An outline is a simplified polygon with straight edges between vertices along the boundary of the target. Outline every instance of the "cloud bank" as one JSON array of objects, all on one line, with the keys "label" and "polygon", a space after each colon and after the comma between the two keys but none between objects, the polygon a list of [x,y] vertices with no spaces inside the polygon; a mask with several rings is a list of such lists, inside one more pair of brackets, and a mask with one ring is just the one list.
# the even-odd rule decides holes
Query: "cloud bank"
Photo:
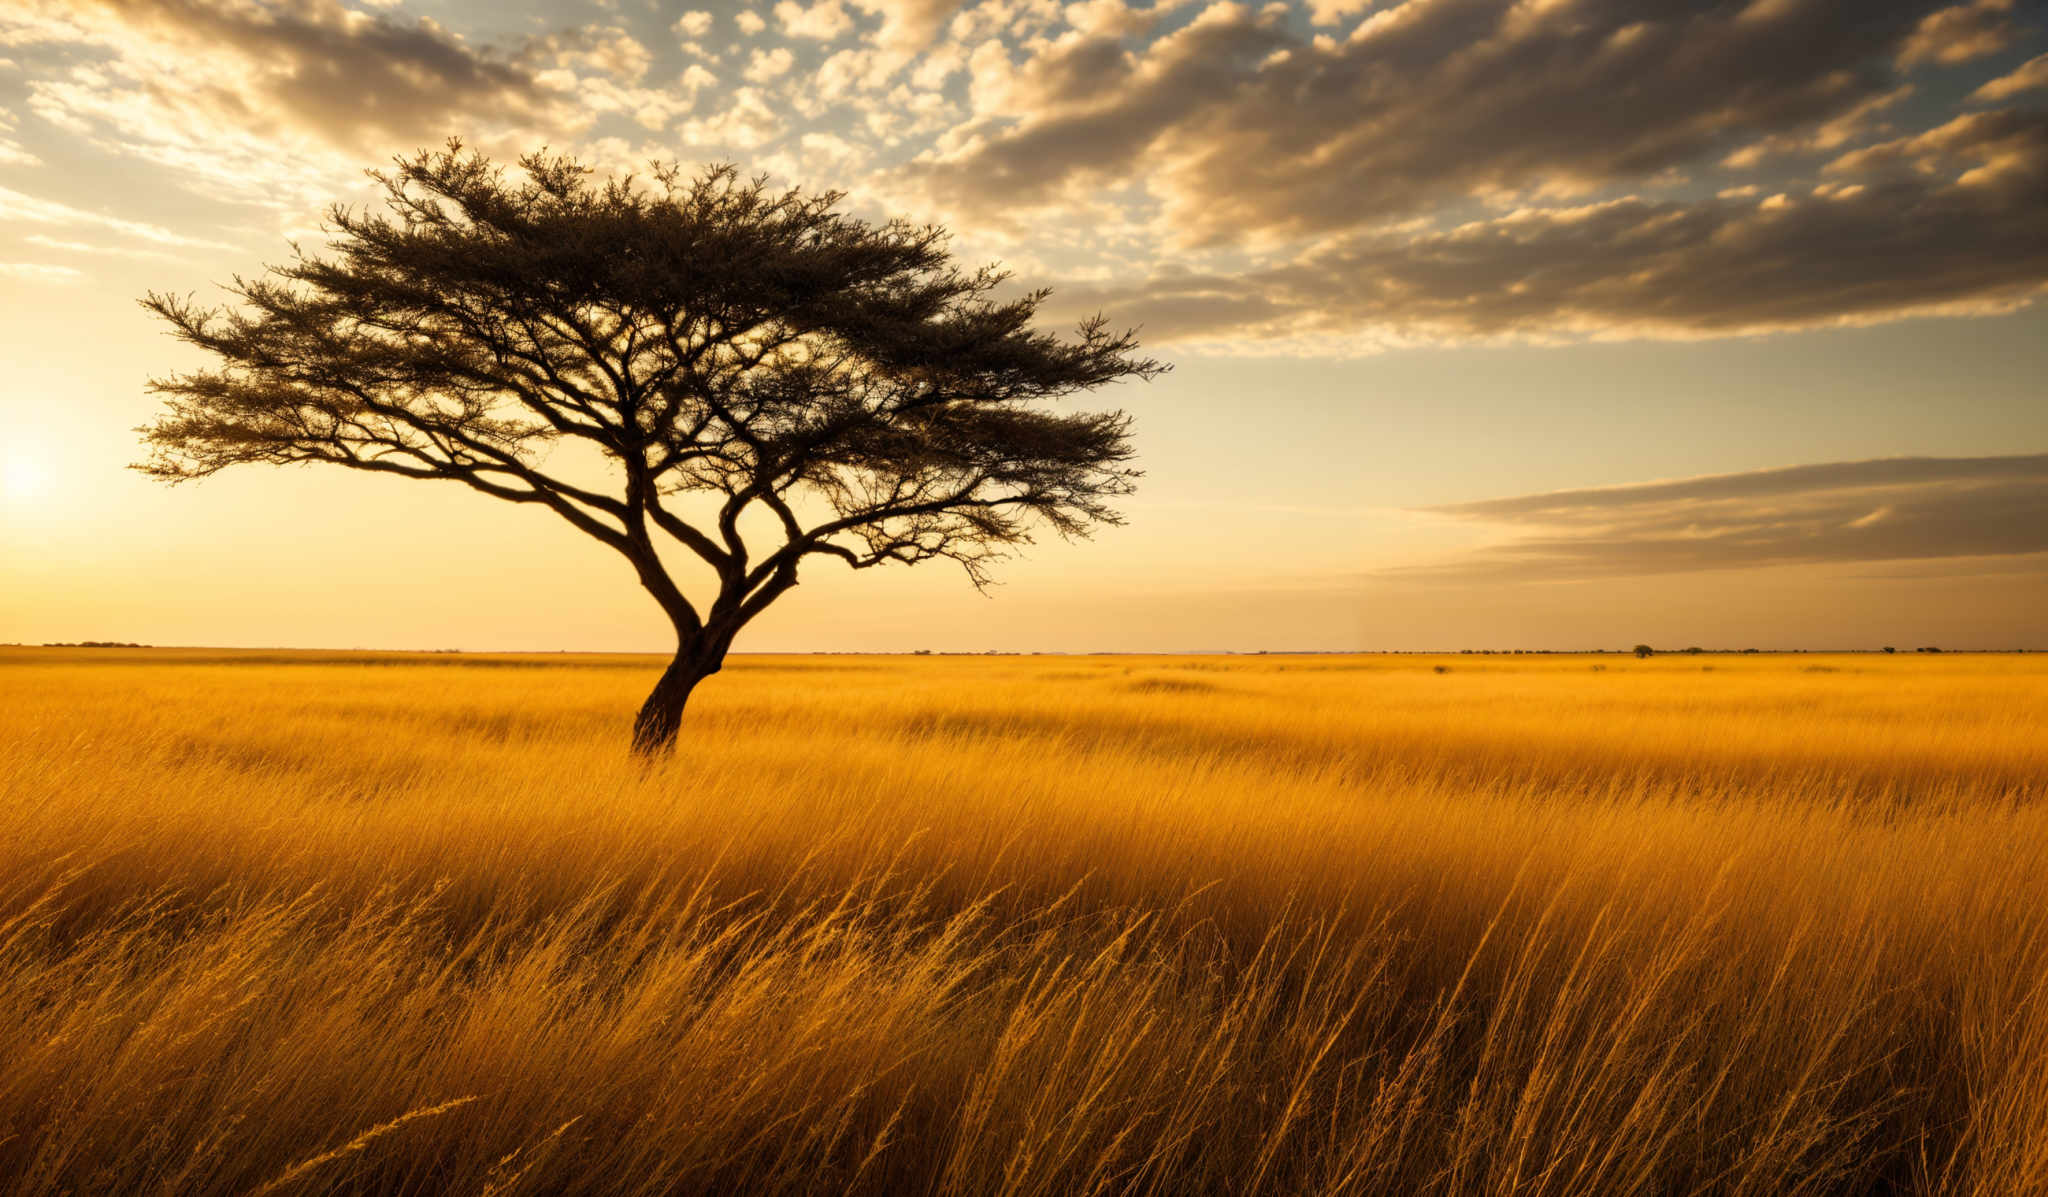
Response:
[{"label": "cloud bank", "polygon": [[495,12],[482,4],[437,6],[446,24],[384,0],[26,0],[0,16],[0,43],[23,70],[24,109],[0,114],[0,167],[36,168],[40,134],[68,134],[203,193],[304,214],[359,167],[456,133],[500,153],[546,143],[616,165],[661,158],[734,161],[800,182],[846,188],[866,210],[938,219],[1018,266],[1024,283],[1054,285],[1061,317],[1103,311],[1165,342],[1236,351],[1350,353],[1417,341],[1708,336],[2017,309],[2048,289],[2048,38],[2037,8],[2005,0],[1303,0],[1287,3],[1006,0],[788,0],[737,10],[648,13],[617,6],[544,33],[465,30]]},{"label": "cloud bank", "polygon": [[1519,496],[1432,508],[1432,513],[1504,528],[1512,539],[1477,552],[1464,561],[1420,571],[1435,578],[1563,580],[1775,565],[1897,561],[2048,554],[2048,454],[1965,458],[1910,457],[1809,465],[1625,486]]},{"label": "cloud bank", "polygon": [[[970,213],[1056,202],[1066,189],[1140,177],[1160,197],[1165,222],[1182,243],[1197,245],[1357,228],[1461,199],[1578,193],[1739,151],[1759,140],[1841,119],[1898,88],[1902,65],[1976,57],[1997,48],[2003,23],[1936,20],[1952,13],[2005,15],[1996,4],[1944,8],[1930,0],[1597,0],[1536,4],[1480,0],[1411,0],[1379,8],[1340,37],[1298,30],[1288,7],[1218,3],[1140,51],[1108,35],[1063,37],[1016,65],[997,57],[976,74],[1001,78],[1000,96],[954,148],[919,164],[935,194]],[[1350,15],[1342,6],[1317,10],[1326,22]]]},{"label": "cloud bank", "polygon": [[1441,230],[1379,232],[1325,242],[1290,263],[1231,275],[1163,275],[1131,285],[1074,289],[1060,298],[1074,312],[1099,309],[1126,314],[1166,339],[1345,337],[1360,328],[1433,339],[1545,334],[1700,336],[1884,320],[1910,314],[2006,311],[2037,299],[2048,278],[2048,114],[1999,112],[1961,117],[1927,134],[1872,145],[1827,166],[1827,180],[1800,194],[1734,195],[1689,202],[1628,198],[1577,207],[1530,208]]}]

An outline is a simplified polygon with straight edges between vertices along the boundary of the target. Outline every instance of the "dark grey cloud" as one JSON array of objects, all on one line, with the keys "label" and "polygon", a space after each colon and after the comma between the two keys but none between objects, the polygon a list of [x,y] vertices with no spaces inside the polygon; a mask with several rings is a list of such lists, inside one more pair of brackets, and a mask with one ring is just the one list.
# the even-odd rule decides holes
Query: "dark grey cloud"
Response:
[{"label": "dark grey cloud", "polygon": [[1506,527],[1515,538],[1456,563],[1426,571],[1431,576],[1563,579],[1774,565],[2010,557],[2048,552],[2048,454],[1971,458],[1899,458],[1811,465],[1616,487],[1519,496],[1428,509],[1434,513]]},{"label": "dark grey cloud", "polygon": [[1971,114],[1924,134],[1871,146],[1838,158],[1820,188],[1797,195],[1742,195],[1688,203],[1632,198],[1576,208],[1527,210],[1442,231],[1365,234],[1328,243],[1285,265],[1233,275],[1167,275],[1129,286],[1070,289],[1054,296],[1066,314],[1099,309],[1144,326],[1153,339],[1279,340],[1372,331],[1381,335],[1438,338],[1513,335],[1714,335],[1885,318],[1913,312],[2004,308],[2026,302],[2048,288],[2048,113],[2001,111]]},{"label": "dark grey cloud", "polygon": [[[2009,0],[1950,5],[1935,0],[1571,0],[1538,5],[1498,0],[1410,0],[1372,13],[1342,38],[1305,39],[1291,28],[1283,9],[1223,4],[1123,61],[1087,39],[1051,46],[1035,57],[1004,111],[1015,123],[975,127],[952,154],[915,165],[917,178],[936,198],[968,213],[998,213],[1058,200],[1068,188],[1113,179],[1143,179],[1165,204],[1164,226],[1192,245],[1342,231],[1425,211],[1462,197],[1592,188],[1724,157],[1754,143],[1844,118],[1899,88],[1906,67],[1971,58],[2013,37]],[[1096,70],[1063,69],[1060,60],[1093,58]]]}]

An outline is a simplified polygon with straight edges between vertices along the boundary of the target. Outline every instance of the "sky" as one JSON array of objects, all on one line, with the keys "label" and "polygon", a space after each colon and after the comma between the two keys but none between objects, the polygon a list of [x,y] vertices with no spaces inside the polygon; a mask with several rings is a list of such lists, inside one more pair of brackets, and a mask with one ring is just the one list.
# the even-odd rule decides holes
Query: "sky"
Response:
[{"label": "sky", "polygon": [[369,201],[365,169],[452,136],[506,159],[546,145],[611,171],[728,161],[797,186],[843,190],[849,212],[943,222],[962,261],[1004,263],[1022,285],[1053,289],[1041,315],[1055,328],[1101,311],[1174,369],[1078,401],[1131,412],[1143,478],[1117,526],[1084,541],[1042,540],[999,568],[986,596],[946,563],[858,573],[824,562],[739,640],[740,651],[1122,651],[1750,647],[2048,647],[2048,11],[2017,0],[1309,0],[1305,4],[1097,0],[784,0],[718,6],[648,0],[11,0],[0,27],[0,643],[103,639],[165,644],[552,650],[664,650],[668,625],[620,558],[548,515],[451,487],[330,469],[245,467],[172,488],[128,470],[154,410],[146,380],[203,364],[135,303],[151,289],[218,300],[220,285],[319,241],[326,205]]}]

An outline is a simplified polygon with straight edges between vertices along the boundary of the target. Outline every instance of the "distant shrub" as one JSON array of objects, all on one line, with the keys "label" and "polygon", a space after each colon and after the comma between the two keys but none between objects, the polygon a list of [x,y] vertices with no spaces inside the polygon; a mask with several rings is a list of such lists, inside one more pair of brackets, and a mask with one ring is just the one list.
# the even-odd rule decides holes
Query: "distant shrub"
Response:
[{"label": "distant shrub", "polygon": [[1632,650],[1635,656],[1639,658],[1647,658],[1653,655],[1655,651],[1652,647],[1646,644],[1637,644]]},{"label": "distant shrub", "polygon": [[1152,694],[1194,693],[1213,692],[1222,689],[1218,685],[1204,680],[1171,678],[1146,678],[1127,684],[1124,689],[1134,693]]},{"label": "distant shrub", "polygon": [[1897,650],[1895,646],[1884,646],[1881,652],[1888,654],[1894,654]]},{"label": "distant shrub", "polygon": [[74,642],[46,642],[42,647],[75,648],[144,648],[153,646],[130,642],[90,640]]}]

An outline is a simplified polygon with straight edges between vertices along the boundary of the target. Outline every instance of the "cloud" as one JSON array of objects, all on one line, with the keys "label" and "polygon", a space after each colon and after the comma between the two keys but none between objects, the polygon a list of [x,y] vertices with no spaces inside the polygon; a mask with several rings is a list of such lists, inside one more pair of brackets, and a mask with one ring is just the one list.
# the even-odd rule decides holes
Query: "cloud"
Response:
[{"label": "cloud", "polygon": [[134,239],[164,246],[194,249],[231,249],[223,243],[194,237],[154,224],[126,219],[32,196],[9,188],[0,187],[0,225],[19,223],[56,227],[101,229]]},{"label": "cloud", "polygon": [[1162,274],[1136,284],[1055,289],[1055,310],[1064,317],[1102,309],[1118,321],[1142,323],[1151,339],[1282,343],[1309,338],[1377,342],[1494,337],[1702,336],[1873,321],[1914,313],[2001,311],[2027,303],[2048,289],[2048,236],[2043,235],[2043,196],[2048,194],[2048,114],[2004,111],[1969,115],[1923,134],[1866,147],[1830,164],[1830,181],[1801,194],[1777,193],[1756,200],[1741,192],[1690,202],[1628,198],[1575,207],[1531,208],[1450,228],[1368,233],[1325,243],[1283,264],[1236,273]]},{"label": "cloud", "polygon": [[1064,7],[1062,15],[1071,27],[1084,36],[1111,35],[1126,38],[1150,30],[1171,5],[1164,3],[1150,9],[1133,9],[1120,0],[1079,0]]},{"label": "cloud", "polygon": [[1898,58],[1902,67],[1930,63],[1949,66],[1999,52],[2012,42],[2016,33],[2010,18],[2014,0],[1977,0],[1937,11],[1924,18],[1901,48]]},{"label": "cloud", "polygon": [[743,76],[750,82],[764,83],[787,74],[794,64],[794,56],[788,48],[779,47],[769,51],[753,50]]},{"label": "cloud", "polygon": [[141,258],[170,258],[176,256],[167,251],[138,248],[127,244],[103,244],[51,237],[43,234],[30,234],[21,239],[24,243],[63,252],[98,256],[117,257],[125,261]]},{"label": "cloud", "polygon": [[13,136],[17,128],[17,122],[13,115],[4,109],[0,109],[0,167],[41,165],[40,159],[28,150]]},{"label": "cloud", "polygon": [[[87,0],[74,4],[31,4],[47,33],[120,51],[123,80],[165,107],[166,121],[197,115],[246,127],[290,125],[332,144],[359,149],[389,141],[418,142],[489,113],[545,123],[557,101],[534,79],[534,59],[481,51],[433,21],[350,9],[335,0],[280,0],[271,4],[235,0]],[[532,49],[596,56],[605,69],[619,69],[623,34],[605,41],[573,36],[540,41]]]},{"label": "cloud", "polygon": [[928,47],[957,11],[963,7],[964,0],[854,0],[855,7],[866,13],[881,17],[881,26],[875,36],[875,44],[886,53],[901,56],[911,55]]},{"label": "cloud", "polygon": [[[2041,195],[2048,178],[2048,117],[2021,94],[2048,81],[2048,66],[1979,63],[1971,80],[1944,73],[2019,38],[2028,8],[2011,0],[1314,0],[1301,4],[1104,0],[780,0],[728,13],[747,41],[715,54],[693,40],[725,26],[703,9],[488,41],[364,0],[18,0],[0,16],[0,44],[25,47],[28,113],[208,196],[275,207],[289,223],[360,186],[361,165],[456,134],[499,157],[546,142],[613,167],[663,157],[739,159],[797,181],[845,187],[864,208],[948,223],[967,246],[1061,285],[1048,316],[1103,311],[1145,325],[1148,339],[1252,350],[1353,353],[1391,344],[1471,338],[1698,337],[2020,307],[2048,284]],[[0,167],[33,162],[0,112]]]},{"label": "cloud", "polygon": [[2031,60],[2008,74],[1986,82],[1974,91],[1970,98],[1979,103],[2001,102],[2026,91],[2048,89],[2048,53]]},{"label": "cloud", "polygon": [[1877,115],[1900,104],[1913,94],[1914,88],[1908,85],[1868,99],[1841,115],[1811,127],[1773,135],[1747,145],[1724,158],[1721,164],[1738,169],[1751,169],[1772,156],[1834,151],[1867,134]]},{"label": "cloud", "polygon": [[704,88],[715,86],[718,82],[717,76],[700,64],[691,64],[682,73],[679,79],[679,84],[684,90],[687,97],[693,100]]},{"label": "cloud", "polygon": [[645,75],[653,59],[649,49],[622,29],[615,27],[586,27],[567,30],[529,40],[521,46],[516,61],[535,73],[550,68],[577,69],[599,73],[614,82],[633,82]]},{"label": "cloud", "polygon": [[0,261],[0,278],[18,279],[29,282],[52,283],[72,283],[84,280],[84,272],[72,267],[58,265]]},{"label": "cloud", "polygon": [[731,93],[726,107],[717,113],[683,122],[678,131],[686,144],[697,146],[756,148],[780,136],[786,127],[764,93],[757,87],[740,87]]},{"label": "cloud", "polygon": [[819,0],[808,7],[789,0],[781,0],[771,10],[786,36],[830,42],[852,30],[854,23],[852,17],[846,13],[840,0]]},{"label": "cloud", "polygon": [[1434,514],[1506,528],[1513,537],[1457,562],[1416,572],[1435,577],[1559,580],[1776,565],[2009,557],[2048,552],[2048,454],[1971,458],[1896,458],[1810,465],[1615,487],[1519,496],[1428,509]]},{"label": "cloud", "polygon": [[[572,30],[499,48],[478,47],[434,21],[348,7],[336,0],[24,0],[0,17],[0,39],[40,53],[43,68],[28,79],[28,107],[37,117],[100,148],[174,169],[203,192],[298,211],[333,198],[340,180],[353,180],[363,161],[459,135],[480,144],[530,144],[586,129],[598,111],[576,87],[577,70],[602,79],[617,93],[648,67],[648,51],[617,29]],[[645,101],[613,99],[612,107],[638,114]]]},{"label": "cloud", "polygon": [[[970,219],[1058,205],[1078,191],[1126,181],[1140,181],[1162,205],[1159,227],[1184,246],[1237,244],[1370,227],[1460,201],[1572,196],[1728,154],[1757,141],[1842,119],[1899,89],[1899,59],[1910,46],[1929,44],[1928,20],[1946,10],[1934,0],[1687,0],[1650,6],[1634,0],[1509,4],[1496,0],[1410,0],[1377,8],[1343,36],[1303,36],[1284,7],[1213,3],[1187,25],[1126,56],[1112,37],[1074,36],[1038,49],[1002,87],[981,88],[975,117],[906,174],[934,203]],[[1972,21],[2003,17],[1996,9],[1974,4]]]},{"label": "cloud", "polygon": [[1923,133],[1876,144],[1843,155],[1825,166],[1828,173],[1839,175],[1889,170],[1923,178],[1960,165],[1970,167],[1958,180],[1965,186],[1991,185],[2009,177],[2012,184],[2024,188],[2048,177],[2048,113],[2010,109],[1964,115]]}]

